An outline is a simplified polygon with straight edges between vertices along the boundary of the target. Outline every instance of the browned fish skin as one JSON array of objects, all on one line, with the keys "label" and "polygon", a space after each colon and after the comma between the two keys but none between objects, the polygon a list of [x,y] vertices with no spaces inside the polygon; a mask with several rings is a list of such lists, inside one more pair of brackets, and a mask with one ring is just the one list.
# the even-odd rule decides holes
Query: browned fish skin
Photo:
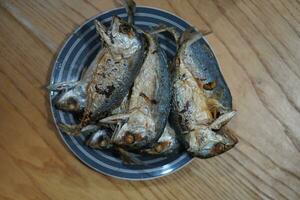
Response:
[{"label": "browned fish skin", "polygon": [[149,50],[144,63],[139,74],[134,82],[129,102],[129,111],[125,114],[110,116],[101,120],[102,123],[113,123],[117,121],[125,121],[118,131],[114,133],[112,140],[117,144],[128,147],[130,149],[136,149],[151,145],[154,142],[158,140],[164,129],[170,111],[171,91],[170,80],[167,61],[164,53],[160,48],[154,36],[145,32],[149,46]]},{"label": "browned fish skin", "polygon": [[96,29],[104,43],[103,48],[99,57],[95,71],[93,71],[91,80],[88,83],[86,87],[87,95],[83,116],[79,125],[72,125],[58,124],[64,133],[75,135],[80,134],[80,130],[85,126],[101,117],[103,117],[106,113],[119,106],[128,92],[140,70],[148,50],[148,44],[143,33],[138,32],[135,27],[116,16],[114,16],[112,20],[111,25],[108,30],[103,24],[96,20],[95,23]]},{"label": "browned fish skin", "polygon": [[[194,31],[188,30],[182,35],[177,54],[173,65],[172,74],[173,97],[172,102],[172,111],[171,118],[176,129],[186,147],[188,152],[201,158],[206,158],[218,155],[232,148],[237,142],[237,138],[223,131],[216,131],[230,121],[235,114],[231,109],[231,97],[230,92],[224,81],[223,77],[219,70],[215,69],[216,65],[210,61],[213,55],[202,52],[200,56],[201,33]],[[222,90],[222,95],[217,94]]]}]

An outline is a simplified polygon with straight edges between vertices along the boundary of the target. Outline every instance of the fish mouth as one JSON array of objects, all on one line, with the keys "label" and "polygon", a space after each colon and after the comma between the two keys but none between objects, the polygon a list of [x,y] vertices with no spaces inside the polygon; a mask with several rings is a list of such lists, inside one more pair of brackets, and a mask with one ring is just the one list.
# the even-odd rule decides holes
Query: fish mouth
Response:
[{"label": "fish mouth", "polygon": [[106,27],[106,26],[103,25],[100,21],[96,20],[94,22],[96,29],[97,32],[100,36],[103,41],[109,45],[113,44],[112,43],[112,41],[108,33],[108,31]]}]

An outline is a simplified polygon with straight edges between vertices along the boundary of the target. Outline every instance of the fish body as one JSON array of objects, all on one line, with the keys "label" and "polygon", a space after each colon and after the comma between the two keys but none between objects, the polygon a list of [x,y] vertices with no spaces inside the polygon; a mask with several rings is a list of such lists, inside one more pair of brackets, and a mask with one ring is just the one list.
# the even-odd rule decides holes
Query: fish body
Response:
[{"label": "fish body", "polygon": [[89,80],[86,86],[86,100],[82,119],[80,125],[59,125],[65,133],[75,135],[80,134],[80,130],[91,122],[103,117],[106,114],[120,105],[126,95],[129,91],[135,79],[139,72],[147,53],[148,45],[144,35],[140,33],[132,26],[118,17],[113,17],[113,18],[110,28],[108,29],[98,21],[95,22],[96,29],[101,36],[101,38],[104,42],[104,46],[98,59],[95,69],[87,71],[85,75]]},{"label": "fish body", "polygon": [[175,61],[179,62],[186,67],[195,79],[200,88],[202,88],[206,96],[210,97],[217,98],[220,103],[223,107],[228,109],[232,109],[232,97],[229,89],[219,68],[218,63],[215,57],[213,52],[206,42],[202,37],[202,34],[194,29],[188,29],[181,35],[179,47]]},{"label": "fish body", "polygon": [[135,80],[131,93],[129,103],[129,109],[128,113],[108,117],[101,120],[102,123],[113,123],[121,120],[125,121],[118,131],[114,134],[112,139],[114,143],[133,149],[145,147],[156,141],[161,135],[166,124],[170,109],[171,91],[170,80],[167,61],[164,53],[160,48],[154,36],[146,33],[146,35],[149,45],[149,50],[144,63],[139,74]]},{"label": "fish body", "polygon": [[[96,116],[119,106],[128,92],[134,81],[144,61],[147,49],[147,45],[146,42],[141,34],[134,30],[133,26],[131,26],[124,21],[117,17],[114,16],[111,28],[108,32],[109,37],[108,46],[110,41],[111,46],[105,49],[97,64],[98,65],[96,70],[93,74],[92,80],[87,87],[88,97],[86,112],[91,112],[92,118]],[[97,26],[99,26],[97,29],[101,29],[101,25],[96,22]]]},{"label": "fish body", "polygon": [[219,69],[217,69],[217,63],[209,60],[215,60],[211,51],[202,41],[200,33],[194,30],[187,30],[181,37],[178,51],[173,64],[171,75],[172,79],[173,94],[172,103],[171,120],[182,141],[186,147],[188,152],[196,156],[203,158],[211,157],[227,151],[235,145],[238,140],[230,134],[220,134],[225,131],[217,131],[224,125],[231,120],[235,113],[231,108],[231,97],[230,92]]}]

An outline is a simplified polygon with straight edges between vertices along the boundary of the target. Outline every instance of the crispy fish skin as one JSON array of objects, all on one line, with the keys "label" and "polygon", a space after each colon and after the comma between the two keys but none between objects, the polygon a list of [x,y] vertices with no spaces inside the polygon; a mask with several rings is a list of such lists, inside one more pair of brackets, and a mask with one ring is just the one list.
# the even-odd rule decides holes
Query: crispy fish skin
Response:
[{"label": "crispy fish skin", "polygon": [[[114,17],[110,31],[107,32],[111,39],[107,43],[111,42],[112,46],[107,48],[103,55],[98,62],[98,66],[94,75],[93,79],[87,89],[91,100],[88,111],[92,113],[92,117],[95,117],[101,113],[108,111],[119,106],[131,87],[143,63],[145,56],[145,52],[147,52],[147,44],[143,36],[139,33],[131,26],[126,22],[117,17]],[[97,29],[101,29],[99,26]]]},{"label": "crispy fish skin", "polygon": [[99,57],[96,68],[93,72],[91,81],[88,84],[86,88],[87,92],[86,106],[84,110],[83,117],[79,125],[60,125],[63,131],[68,134],[75,135],[80,134],[80,130],[85,126],[101,117],[106,113],[119,106],[130,89],[144,61],[147,51],[148,44],[143,33],[137,32],[135,28],[118,17],[113,17],[113,19],[109,30],[106,30],[106,27],[96,20],[95,24],[97,30],[104,42],[104,47],[102,53]]},{"label": "crispy fish skin", "polygon": [[192,28],[185,30],[180,39],[180,46],[176,57],[176,61],[183,65],[188,69],[195,79],[199,87],[203,88],[204,93],[209,97],[217,98],[220,103],[223,107],[228,109],[232,109],[232,98],[231,93],[218,66],[218,64],[213,52],[207,44],[202,38],[202,34]]},{"label": "crispy fish skin", "polygon": [[149,44],[149,51],[139,74],[135,80],[129,102],[129,112],[125,114],[115,115],[103,119],[99,122],[106,123],[114,123],[121,120],[126,120],[118,131],[114,134],[112,139],[114,143],[133,149],[141,148],[150,145],[160,137],[166,124],[170,109],[171,93],[170,79],[166,57],[164,53],[160,48],[154,36],[146,33]]},{"label": "crispy fish skin", "polygon": [[[180,40],[180,45],[171,71],[173,92],[171,115],[172,122],[182,141],[186,147],[188,152],[193,155],[202,158],[206,158],[218,155],[232,148],[237,142],[237,138],[224,131],[216,131],[230,121],[235,114],[231,109],[231,97],[230,92],[224,80],[220,71],[216,67],[216,63],[212,63],[204,60],[211,60],[212,52],[208,53],[208,49],[203,51],[201,46],[201,34],[195,31],[187,30],[182,36]],[[221,91],[222,95],[218,95]]]}]

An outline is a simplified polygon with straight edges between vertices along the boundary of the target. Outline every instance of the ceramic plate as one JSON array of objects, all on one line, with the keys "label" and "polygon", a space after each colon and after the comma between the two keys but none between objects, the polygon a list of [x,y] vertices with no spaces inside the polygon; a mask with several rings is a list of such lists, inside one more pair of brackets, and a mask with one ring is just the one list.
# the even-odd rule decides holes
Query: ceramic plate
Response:
[{"label": "ceramic plate", "polygon": [[[58,129],[60,135],[63,141],[75,156],[88,166],[93,169],[104,174],[121,179],[142,180],[157,178],[171,173],[181,168],[193,159],[185,152],[167,157],[153,157],[149,156],[140,158],[146,164],[142,166],[131,166],[122,164],[118,156],[107,150],[94,150],[84,145],[85,136],[69,136],[63,133]],[[54,65],[50,82],[52,84],[58,82],[74,80],[79,80],[83,68],[89,65],[95,57],[101,46],[98,34],[96,32],[93,21],[97,19],[107,26],[109,26],[113,16],[117,15],[122,18],[126,18],[127,14],[124,8],[118,8],[98,15],[88,20],[76,30],[68,39],[59,53]],[[144,29],[161,24],[176,27],[177,30],[181,32],[190,26],[186,21],[168,12],[154,8],[138,6],[136,10],[135,19],[135,25]],[[175,44],[170,35],[166,34],[159,34],[159,44],[165,51],[169,60],[175,55],[176,48]],[[55,124],[59,122],[71,124],[78,123],[72,115],[58,110],[51,103],[51,107]],[[50,92],[50,103],[56,94],[55,92]],[[211,59],[217,64],[215,58]],[[203,43],[207,42],[203,39]]]}]

